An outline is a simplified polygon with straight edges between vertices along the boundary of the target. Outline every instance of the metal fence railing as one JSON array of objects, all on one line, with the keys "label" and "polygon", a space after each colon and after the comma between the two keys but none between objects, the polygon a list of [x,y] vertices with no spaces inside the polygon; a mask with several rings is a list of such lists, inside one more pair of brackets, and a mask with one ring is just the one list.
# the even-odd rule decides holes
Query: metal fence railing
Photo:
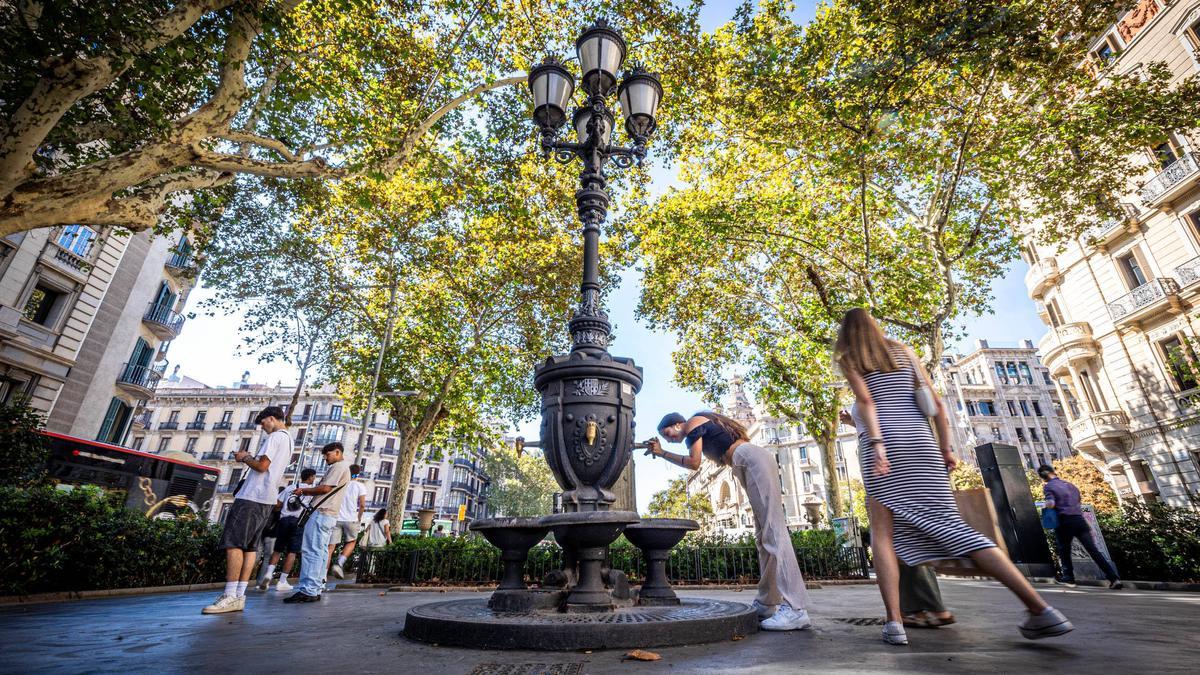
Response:
[{"label": "metal fence railing", "polygon": [[[362,550],[357,561],[357,582],[362,583],[389,583],[401,585],[474,585],[496,583],[501,578],[502,567],[499,549],[475,547],[460,549],[384,549]],[[678,547],[673,550],[667,565],[667,575],[674,584],[755,584],[759,578],[757,549],[751,545]],[[807,579],[844,580],[869,578],[867,554],[863,547],[796,547],[796,553],[803,574]],[[534,547],[524,569],[528,583],[538,583],[548,572],[561,567],[561,549],[552,545]],[[624,571],[634,583],[640,581],[645,573],[645,564],[640,550],[630,547],[611,547],[608,552],[607,566]]]}]

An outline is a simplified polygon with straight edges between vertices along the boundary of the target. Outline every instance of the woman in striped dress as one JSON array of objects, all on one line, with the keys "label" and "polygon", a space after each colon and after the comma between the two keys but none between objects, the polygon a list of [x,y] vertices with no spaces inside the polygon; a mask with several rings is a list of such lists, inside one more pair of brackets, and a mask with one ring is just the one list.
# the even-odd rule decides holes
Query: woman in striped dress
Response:
[{"label": "woman in striped dress", "polygon": [[852,412],[859,432],[860,462],[867,494],[874,564],[887,615],[883,638],[891,644],[908,644],[901,618],[897,557],[910,567],[932,560],[969,556],[981,570],[1002,582],[1026,605],[1029,614],[1019,629],[1026,638],[1036,639],[1061,635],[1074,629],[1064,615],[1047,604],[993,542],[968,526],[958,513],[947,474],[958,463],[952,452],[944,403],[936,396],[936,438],[916,399],[916,384],[919,380],[932,390],[932,381],[910,348],[887,338],[866,309],[852,309],[844,317],[835,347],[835,358],[856,397]]}]

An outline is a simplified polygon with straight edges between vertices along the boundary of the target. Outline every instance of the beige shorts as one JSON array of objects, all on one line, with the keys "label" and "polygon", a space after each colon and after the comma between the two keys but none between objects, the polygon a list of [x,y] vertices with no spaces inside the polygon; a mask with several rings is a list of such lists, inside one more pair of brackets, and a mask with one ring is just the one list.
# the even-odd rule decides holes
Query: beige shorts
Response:
[{"label": "beige shorts", "polygon": [[335,533],[337,533],[337,538],[334,543],[346,543],[356,540],[360,531],[360,523],[353,521],[338,521],[335,528]]}]

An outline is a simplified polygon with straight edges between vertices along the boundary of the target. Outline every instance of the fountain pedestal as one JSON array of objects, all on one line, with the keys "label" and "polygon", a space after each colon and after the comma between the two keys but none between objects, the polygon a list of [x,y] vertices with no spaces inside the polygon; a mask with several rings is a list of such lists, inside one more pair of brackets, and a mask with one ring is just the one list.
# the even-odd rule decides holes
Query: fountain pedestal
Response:
[{"label": "fountain pedestal", "polygon": [[647,518],[626,528],[624,533],[627,539],[642,551],[647,567],[646,577],[638,593],[637,605],[642,606],[662,606],[679,605],[680,601],[669,582],[666,571],[666,563],[670,556],[670,550],[682,540],[686,532],[698,529],[698,522],[687,519]]}]

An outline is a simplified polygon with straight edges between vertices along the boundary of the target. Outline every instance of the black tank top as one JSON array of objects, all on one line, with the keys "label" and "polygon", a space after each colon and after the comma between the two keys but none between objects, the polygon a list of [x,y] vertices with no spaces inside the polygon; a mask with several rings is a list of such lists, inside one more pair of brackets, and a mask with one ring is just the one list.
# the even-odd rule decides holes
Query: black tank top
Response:
[{"label": "black tank top", "polygon": [[737,440],[726,430],[711,419],[686,434],[686,445],[690,448],[697,439],[703,438],[702,453],[713,461],[720,462],[728,450]]}]

